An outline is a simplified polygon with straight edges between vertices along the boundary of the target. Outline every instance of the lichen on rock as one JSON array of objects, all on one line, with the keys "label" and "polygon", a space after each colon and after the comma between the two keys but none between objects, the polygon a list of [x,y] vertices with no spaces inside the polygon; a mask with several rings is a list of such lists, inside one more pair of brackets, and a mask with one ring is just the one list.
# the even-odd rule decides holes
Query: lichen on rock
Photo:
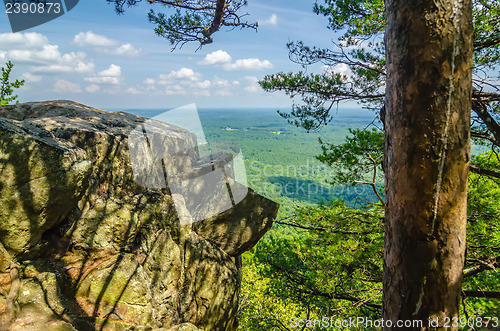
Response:
[{"label": "lichen on rock", "polygon": [[[131,163],[128,139],[131,132],[147,119],[131,114],[103,111],[69,101],[50,101],[0,107],[0,329],[11,330],[235,330],[237,326],[238,295],[241,282],[240,255],[254,246],[270,227],[277,212],[277,205],[249,189],[247,195],[229,210],[192,224],[181,225],[173,196],[168,187],[153,189],[140,186],[135,179]],[[176,136],[193,140],[193,133],[165,123],[159,123],[160,129],[175,132]]]}]

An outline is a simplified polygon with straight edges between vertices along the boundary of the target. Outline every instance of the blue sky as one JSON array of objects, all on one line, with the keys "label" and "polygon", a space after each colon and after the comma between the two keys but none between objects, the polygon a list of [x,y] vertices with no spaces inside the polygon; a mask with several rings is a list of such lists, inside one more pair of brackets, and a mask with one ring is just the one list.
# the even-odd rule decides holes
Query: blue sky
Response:
[{"label": "blue sky", "polygon": [[173,108],[195,102],[199,108],[251,108],[256,107],[285,108],[291,105],[289,98],[280,93],[268,93],[261,90],[256,82],[265,75],[282,71],[296,71],[302,68],[289,60],[286,45],[287,41],[302,40],[311,45],[331,47],[331,41],[336,39],[335,34],[326,28],[327,20],[314,14],[312,8],[314,1],[300,0],[293,1],[279,0],[268,1],[250,0],[244,11],[249,13],[248,21],[259,22],[258,32],[249,29],[228,31],[223,29],[214,35],[214,43],[206,46],[196,52],[197,44],[189,44],[172,52],[168,41],[155,35],[153,29],[146,16],[149,9],[161,10],[160,6],[143,3],[137,7],[126,10],[124,15],[118,16],[105,0],[82,0],[75,8],[63,16],[44,24],[13,35],[4,9],[0,14],[0,62],[4,63],[9,59],[15,64],[13,76],[27,80],[25,86],[18,91],[20,102],[59,99],[71,99],[91,106],[106,109],[149,108]]}]

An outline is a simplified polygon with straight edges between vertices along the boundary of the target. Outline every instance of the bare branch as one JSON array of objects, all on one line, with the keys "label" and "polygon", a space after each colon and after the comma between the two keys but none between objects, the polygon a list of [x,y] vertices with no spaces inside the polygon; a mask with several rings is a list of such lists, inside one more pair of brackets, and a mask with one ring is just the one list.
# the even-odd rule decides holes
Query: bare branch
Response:
[{"label": "bare branch", "polygon": [[496,46],[500,44],[500,36],[495,36],[497,37],[492,37],[485,40],[481,40],[477,41],[474,42],[474,50],[477,51],[494,46]]},{"label": "bare branch", "polygon": [[207,44],[212,42],[213,41],[211,37],[212,34],[219,30],[222,22],[225,10],[227,6],[226,1],[224,0],[217,0],[217,2],[215,14],[211,25],[208,29],[204,29],[202,34],[206,37],[205,41],[201,43],[203,44]]},{"label": "bare branch", "polygon": [[312,289],[307,285],[303,276],[291,270],[286,269],[279,266],[268,260],[267,262],[283,274],[287,278],[292,282],[306,287],[308,289],[295,288],[293,289],[299,293],[328,298],[331,299],[343,300],[357,303],[359,306],[363,306],[374,309],[380,310],[383,307],[379,304],[376,304],[368,301],[372,298],[366,299],[362,299],[358,298],[346,293],[333,293],[321,291],[317,289]]},{"label": "bare branch", "polygon": [[477,99],[472,101],[472,109],[478,116],[486,126],[491,133],[495,138],[496,142],[500,141],[500,126],[493,117],[488,111],[484,102]]},{"label": "bare branch", "polygon": [[471,137],[473,137],[487,140],[491,142],[495,145],[499,145],[499,141],[493,136],[489,135],[485,133],[471,131]]},{"label": "bare branch", "polygon": [[467,291],[462,291],[462,294],[466,297],[474,297],[483,298],[496,299],[500,299],[500,292],[490,291],[483,291],[465,290]]},{"label": "bare branch", "polygon": [[341,294],[325,292],[314,289],[306,290],[300,289],[296,289],[297,292],[304,294],[312,295],[322,297],[333,299],[350,301],[353,302],[357,303],[361,303],[361,305],[372,308],[378,309],[378,310],[382,308],[383,307],[379,304],[372,303],[362,299],[352,296],[348,294]]},{"label": "bare branch", "polygon": [[491,177],[498,178],[500,179],[500,173],[486,169],[481,168],[473,164],[470,164],[469,167],[469,171],[470,171],[477,174],[484,175]]},{"label": "bare branch", "polygon": [[307,230],[322,231],[326,231],[329,229],[322,227],[312,227],[304,226],[294,222],[294,223],[279,221],[274,221],[274,223],[282,225],[285,225],[294,227]]},{"label": "bare branch", "polygon": [[471,277],[480,273],[484,271],[490,270],[494,270],[498,267],[500,266],[500,256],[489,260],[490,261],[483,261],[475,259],[473,260],[467,260],[470,262],[475,262],[479,263],[479,264],[473,267],[464,270],[463,274],[464,278],[467,277]]},{"label": "bare branch", "polygon": [[191,10],[195,10],[199,11],[204,10],[214,10],[217,8],[214,6],[197,6],[198,2],[194,3],[190,1],[181,1],[177,0],[177,1],[155,0],[147,0],[147,2],[151,4],[158,3],[166,6],[170,6]]},{"label": "bare branch", "polygon": [[500,94],[496,93],[489,92],[485,92],[479,91],[475,89],[473,92],[473,98],[475,98],[479,100],[480,101],[485,102],[500,101]]},{"label": "bare branch", "polygon": [[274,223],[282,225],[285,225],[294,227],[307,230],[320,231],[322,232],[327,231],[334,233],[349,235],[363,235],[372,233],[376,232],[374,230],[360,231],[339,230],[322,227],[304,226],[294,222],[294,223],[279,221],[275,221]]}]

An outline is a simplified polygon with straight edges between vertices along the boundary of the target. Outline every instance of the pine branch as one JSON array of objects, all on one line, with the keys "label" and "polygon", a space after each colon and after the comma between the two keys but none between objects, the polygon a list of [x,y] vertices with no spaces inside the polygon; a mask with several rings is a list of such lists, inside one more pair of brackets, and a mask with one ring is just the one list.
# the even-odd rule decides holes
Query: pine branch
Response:
[{"label": "pine branch", "polygon": [[476,165],[472,164],[469,164],[469,171],[470,171],[477,174],[484,175],[491,177],[498,178],[500,179],[500,173],[495,171],[490,170],[481,168]]},{"label": "pine branch", "polygon": [[466,297],[486,298],[491,299],[500,299],[500,292],[492,291],[484,291],[476,290],[478,291],[472,290],[465,290],[467,291],[462,291],[462,294]]}]

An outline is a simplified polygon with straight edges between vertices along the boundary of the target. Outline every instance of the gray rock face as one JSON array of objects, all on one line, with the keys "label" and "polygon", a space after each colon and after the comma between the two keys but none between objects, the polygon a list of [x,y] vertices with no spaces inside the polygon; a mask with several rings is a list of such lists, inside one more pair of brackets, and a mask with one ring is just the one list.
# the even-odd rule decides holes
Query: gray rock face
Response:
[{"label": "gray rock face", "polygon": [[[239,264],[241,254],[253,247],[271,226],[279,206],[250,190],[243,200],[228,210],[193,224],[180,225],[179,212],[190,212],[180,210],[169,188],[147,189],[137,184],[137,174],[132,169],[128,139],[132,131],[146,119],[131,114],[108,112],[68,101],[54,101],[0,107],[0,329],[19,330],[23,327],[34,330],[235,330],[237,326],[236,313],[241,280]],[[160,128],[186,140],[193,139],[193,133],[161,122]],[[186,159],[187,165],[198,171],[207,168],[196,159],[197,151],[193,151],[194,159]],[[226,156],[221,156],[220,161],[214,160],[212,164],[224,164]],[[238,183],[228,183],[232,188]]]}]

